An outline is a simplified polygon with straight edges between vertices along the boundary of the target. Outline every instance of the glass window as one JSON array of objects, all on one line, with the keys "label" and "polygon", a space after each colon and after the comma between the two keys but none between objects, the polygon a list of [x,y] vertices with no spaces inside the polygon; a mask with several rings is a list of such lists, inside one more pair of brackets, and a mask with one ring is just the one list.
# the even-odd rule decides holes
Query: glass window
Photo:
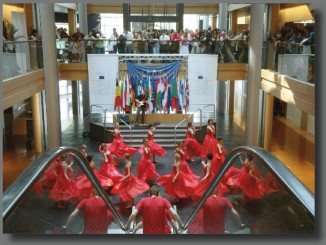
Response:
[{"label": "glass window", "polygon": [[123,33],[123,14],[101,14],[101,30],[104,36],[108,38],[110,37],[110,36],[113,32],[113,28],[116,28],[117,32],[119,35]]}]

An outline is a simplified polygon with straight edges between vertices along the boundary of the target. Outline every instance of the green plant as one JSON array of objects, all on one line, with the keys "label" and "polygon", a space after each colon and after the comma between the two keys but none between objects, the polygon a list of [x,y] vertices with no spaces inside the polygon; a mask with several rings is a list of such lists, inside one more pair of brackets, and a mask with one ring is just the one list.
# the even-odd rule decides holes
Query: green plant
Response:
[{"label": "green plant", "polygon": [[7,32],[7,37],[9,41],[16,41],[22,38],[26,38],[25,37],[24,35],[14,35],[16,34],[18,30],[15,25],[11,23],[6,19],[4,19],[4,24],[6,28]]}]

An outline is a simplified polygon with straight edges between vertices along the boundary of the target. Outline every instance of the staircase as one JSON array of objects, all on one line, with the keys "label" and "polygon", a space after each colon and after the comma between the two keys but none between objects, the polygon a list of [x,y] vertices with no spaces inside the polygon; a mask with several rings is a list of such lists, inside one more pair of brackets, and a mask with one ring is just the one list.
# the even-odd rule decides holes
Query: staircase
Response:
[{"label": "staircase", "polygon": [[[154,139],[159,145],[166,149],[172,149],[176,148],[176,142],[185,140],[186,136],[186,125],[180,125],[175,132],[175,125],[171,124],[161,124],[154,127],[156,127]],[[132,126],[130,134],[130,128],[125,125],[120,125],[120,131],[123,138],[124,143],[130,146],[137,148],[143,145],[143,138],[147,137],[148,131],[147,125],[143,127],[141,126]],[[113,126],[106,129],[106,130],[113,134],[114,130]]]}]

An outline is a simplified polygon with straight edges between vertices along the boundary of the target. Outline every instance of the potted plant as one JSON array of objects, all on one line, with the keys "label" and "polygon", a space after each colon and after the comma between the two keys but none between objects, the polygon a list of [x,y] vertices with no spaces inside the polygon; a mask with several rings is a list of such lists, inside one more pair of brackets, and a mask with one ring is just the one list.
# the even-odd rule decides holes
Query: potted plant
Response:
[{"label": "potted plant", "polygon": [[15,52],[15,43],[13,42],[17,41],[22,38],[26,38],[25,37],[24,35],[15,35],[18,31],[18,30],[15,25],[11,23],[6,19],[5,18],[3,22],[4,24],[5,30],[7,31],[6,36],[7,37],[6,41],[11,41],[7,43],[7,50],[12,53]]}]

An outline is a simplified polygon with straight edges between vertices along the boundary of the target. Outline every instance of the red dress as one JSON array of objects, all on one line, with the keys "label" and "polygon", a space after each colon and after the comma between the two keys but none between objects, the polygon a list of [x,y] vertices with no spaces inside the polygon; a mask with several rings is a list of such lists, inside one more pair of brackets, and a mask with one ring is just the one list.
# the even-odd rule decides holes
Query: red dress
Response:
[{"label": "red dress", "polygon": [[255,177],[258,177],[260,181],[258,181],[249,174],[249,173],[251,169],[249,164],[245,162],[242,167],[240,173],[237,178],[234,178],[234,184],[239,186],[241,188],[244,195],[247,199],[262,199],[263,195],[264,195],[264,191],[262,183],[262,175],[257,167],[253,162],[252,168],[254,169],[252,173]]},{"label": "red dress", "polygon": [[189,175],[193,178],[197,180],[200,179],[198,178],[200,177],[193,173],[192,169],[191,169],[186,161],[186,154],[184,149],[176,148],[175,153],[178,153],[180,156],[180,170]]},{"label": "red dress", "polygon": [[265,191],[267,195],[271,195],[269,194],[276,192],[284,191],[284,189],[281,184],[275,177],[271,172],[268,172],[268,173],[264,179],[263,183],[262,184]]},{"label": "red dress", "polygon": [[129,146],[124,143],[121,137],[121,134],[119,130],[115,135],[115,137],[113,141],[108,148],[108,149],[111,153],[112,154],[118,157],[123,158],[125,153],[129,153],[131,157],[132,156],[136,153],[137,149]]},{"label": "red dress", "polygon": [[63,164],[69,165],[65,162],[61,162],[61,169],[56,179],[56,181],[51,191],[50,192],[48,197],[53,200],[58,201],[65,201],[72,200],[76,201],[78,200],[79,192],[77,187],[71,176],[72,171],[67,167],[67,171],[66,169],[68,179],[65,177],[63,167],[64,169]]},{"label": "red dress", "polygon": [[[200,200],[206,191],[214,177],[215,177],[215,175],[212,171],[212,167],[210,170],[210,172],[207,178],[199,182],[199,183],[192,197],[192,199],[196,202],[200,201]],[[220,181],[220,182],[217,187],[219,191],[219,196],[223,196],[224,194],[229,192],[229,190],[227,186]],[[207,170],[207,166],[205,166],[203,170],[203,177],[206,176]]]},{"label": "red dress", "polygon": [[202,152],[202,147],[199,143],[195,138],[194,135],[191,130],[188,129],[187,132],[187,137],[184,142],[184,146],[185,146],[187,150],[186,153],[186,159],[189,160],[196,156],[201,156]]},{"label": "red dress", "polygon": [[[83,198],[88,198],[91,196],[92,192],[94,186],[93,185],[85,173],[84,175],[80,176],[78,176],[76,181],[76,185],[79,191],[79,196],[80,200],[85,199]],[[91,167],[95,175],[103,188],[107,188],[111,186],[113,186],[113,181],[109,178],[100,174],[99,173],[91,164]]]},{"label": "red dress", "polygon": [[157,175],[157,177],[161,176],[155,171],[155,166],[153,162],[151,160],[151,153],[149,148],[146,149],[148,150],[146,153],[145,149],[144,149],[142,158],[141,158],[139,163],[137,167],[137,174],[139,179],[143,181],[148,181],[146,180],[152,181]]},{"label": "red dress", "polygon": [[149,133],[148,134],[148,145],[151,150],[152,154],[155,154],[159,156],[164,156],[166,154],[166,150],[159,145],[154,141],[154,135]]},{"label": "red dress", "polygon": [[[125,179],[115,185],[114,186],[111,192],[113,194],[118,194],[120,197],[121,202],[127,202],[133,200],[134,197],[149,190],[149,185],[143,181],[134,176],[131,172],[130,175],[127,179]],[[125,167],[125,175],[127,175],[128,171],[128,167]]]},{"label": "red dress", "polygon": [[217,142],[218,142],[215,137],[214,132],[207,127],[207,132],[204,139],[202,148],[203,150],[201,156],[202,158],[206,158],[207,153],[210,152],[213,154],[213,157],[217,151]]},{"label": "red dress", "polygon": [[175,197],[182,198],[186,198],[191,197],[194,192],[194,191],[198,184],[198,181],[191,176],[179,169],[179,174],[176,179],[174,184],[172,181],[175,176],[177,172],[176,167],[174,163],[171,173],[163,176],[159,177],[157,182],[165,188],[165,192],[169,198]]},{"label": "red dress", "polygon": [[99,175],[100,174],[104,176],[108,177],[112,180],[114,184],[117,184],[119,181],[123,176],[118,170],[115,165],[111,158],[107,161],[104,159],[103,159],[101,167],[99,171]]}]

